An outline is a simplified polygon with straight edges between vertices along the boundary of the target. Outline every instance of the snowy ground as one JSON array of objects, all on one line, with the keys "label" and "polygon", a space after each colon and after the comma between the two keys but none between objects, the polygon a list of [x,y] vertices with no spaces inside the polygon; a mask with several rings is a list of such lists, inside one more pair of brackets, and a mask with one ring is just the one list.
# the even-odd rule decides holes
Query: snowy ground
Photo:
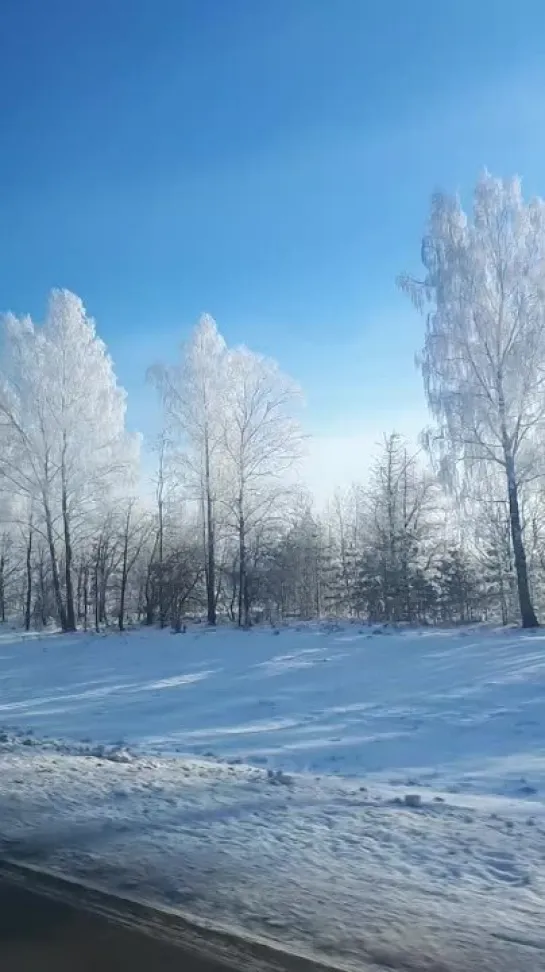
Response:
[{"label": "snowy ground", "polygon": [[[134,897],[160,902],[206,922],[232,927],[350,967],[450,970],[545,969],[545,634],[487,630],[401,631],[354,625],[243,632],[198,628],[181,636],[141,630],[128,635],[53,637],[22,641],[10,634],[0,637],[0,723],[7,728],[0,742],[0,835],[10,856],[56,869]],[[421,807],[404,806],[406,794],[420,795]]]}]

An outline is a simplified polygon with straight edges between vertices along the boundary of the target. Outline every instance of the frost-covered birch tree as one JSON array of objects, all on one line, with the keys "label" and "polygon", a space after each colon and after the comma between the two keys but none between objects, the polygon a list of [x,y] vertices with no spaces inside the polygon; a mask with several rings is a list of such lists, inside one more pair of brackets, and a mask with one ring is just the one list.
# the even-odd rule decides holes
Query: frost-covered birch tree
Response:
[{"label": "frost-covered birch tree", "polygon": [[[34,510],[40,509],[40,528],[49,550],[52,581],[58,616],[63,630],[74,630],[76,623],[73,572],[74,568],[74,543],[82,529],[89,530],[90,523],[110,494],[128,489],[136,474],[139,441],[125,431],[125,391],[118,386],[110,357],[80,299],[67,290],[53,290],[50,297],[46,319],[43,325],[34,325],[31,319],[7,315],[3,323],[3,351],[0,369],[0,433],[3,448],[0,458],[0,476],[13,492],[26,498]],[[33,531],[38,530],[38,522],[33,519]]]},{"label": "frost-covered birch tree", "polygon": [[459,200],[439,193],[433,197],[428,225],[421,252],[425,273],[423,280],[401,277],[401,285],[426,315],[426,337],[420,360],[428,402],[439,429],[434,442],[440,446],[442,463],[449,468],[462,468],[467,483],[476,482],[493,466],[501,467],[508,509],[522,626],[537,626],[529,584],[521,511],[521,490],[544,473],[543,440],[545,429],[545,202],[539,198],[524,202],[519,179],[502,180],[485,173],[476,184],[472,212],[466,215]]},{"label": "frost-covered birch tree", "polygon": [[226,346],[213,318],[207,314],[203,314],[186,345],[182,347],[181,362],[173,366],[156,366],[150,369],[150,376],[159,390],[165,411],[169,430],[180,449],[178,457],[182,476],[199,506],[202,524],[207,600],[207,615],[209,624],[216,624],[217,579],[216,575],[218,498],[222,468],[223,426],[220,420],[224,404],[225,386],[224,378]]},{"label": "frost-covered birch tree", "polygon": [[287,475],[302,454],[303,436],[294,412],[300,397],[299,389],[291,379],[282,373],[276,362],[242,347],[228,352],[226,363],[226,393],[223,411],[223,438],[224,464],[227,487],[226,501],[229,519],[236,532],[238,544],[238,624],[249,624],[250,596],[248,581],[248,540],[273,517],[282,517],[282,503],[290,493]]}]

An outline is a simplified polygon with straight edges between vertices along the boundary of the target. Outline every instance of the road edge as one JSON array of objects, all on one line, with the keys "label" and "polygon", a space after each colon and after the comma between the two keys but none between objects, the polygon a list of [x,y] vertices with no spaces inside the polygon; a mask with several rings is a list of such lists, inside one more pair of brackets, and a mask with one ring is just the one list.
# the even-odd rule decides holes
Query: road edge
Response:
[{"label": "road edge", "polygon": [[273,941],[245,935],[190,918],[173,909],[135,897],[113,893],[105,888],[28,863],[1,856],[0,861],[0,879],[21,885],[34,893],[54,899],[77,909],[81,909],[121,925],[129,927],[157,940],[176,946],[201,958],[221,963],[240,972],[332,972],[352,972],[353,966],[334,962],[326,964],[322,958],[291,952]]}]

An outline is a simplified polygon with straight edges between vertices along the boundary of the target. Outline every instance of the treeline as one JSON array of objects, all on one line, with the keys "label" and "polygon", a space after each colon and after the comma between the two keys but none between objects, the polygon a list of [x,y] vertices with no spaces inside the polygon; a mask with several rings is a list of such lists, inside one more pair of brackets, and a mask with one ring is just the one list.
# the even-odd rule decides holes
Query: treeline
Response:
[{"label": "treeline", "polygon": [[142,622],[181,629],[187,617],[225,618],[244,626],[255,622],[339,615],[389,622],[458,623],[485,619],[534,626],[544,599],[545,555],[545,205],[541,199],[524,202],[518,180],[502,181],[485,174],[477,184],[472,212],[467,216],[458,199],[436,194],[422,246],[423,278],[402,277],[400,283],[426,317],[425,343],[419,362],[433,422],[417,454],[393,432],[378,450],[369,480],[336,495],[320,513],[298,479],[298,465],[306,447],[299,419],[300,390],[272,361],[244,347],[229,348],[209,315],[203,315],[175,364],[150,367],[148,375],[162,402],[164,424],[153,446],[154,468],[152,487],[141,476],[139,439],[125,431],[125,393],[118,387],[111,360],[79,298],[66,291],[53,291],[43,325],[9,315],[3,320],[0,365],[0,618],[21,620],[27,628],[55,623],[65,630]]},{"label": "treeline", "polygon": [[[483,505],[478,516],[463,518],[460,510],[397,434],[386,437],[368,482],[336,495],[321,516],[316,513],[310,496],[297,486],[285,486],[258,515],[245,521],[243,568],[241,572],[239,521],[213,497],[212,544],[202,505],[196,502],[164,436],[158,444],[154,504],[117,496],[95,508],[87,524],[78,517],[73,539],[71,565],[74,624],[83,628],[124,627],[131,621],[181,629],[189,616],[207,617],[244,624],[336,616],[426,624],[497,620],[506,623],[517,618],[516,576],[511,548],[507,509]],[[0,617],[19,620],[28,628],[63,622],[56,598],[52,556],[44,525],[35,518],[3,525],[0,559]],[[64,534],[56,536],[55,557],[63,605],[68,603]],[[545,551],[535,522],[530,562],[532,576],[541,577]]]}]

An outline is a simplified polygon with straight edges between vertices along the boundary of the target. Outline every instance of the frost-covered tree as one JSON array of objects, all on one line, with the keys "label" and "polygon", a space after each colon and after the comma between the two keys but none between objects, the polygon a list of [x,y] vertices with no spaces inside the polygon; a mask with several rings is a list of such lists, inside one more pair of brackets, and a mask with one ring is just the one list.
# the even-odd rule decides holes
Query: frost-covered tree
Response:
[{"label": "frost-covered tree", "polygon": [[367,529],[360,564],[360,571],[356,593],[359,605],[371,618],[388,621],[399,620],[411,621],[420,620],[428,615],[432,596],[429,586],[430,571],[438,550],[437,484],[418,462],[418,456],[408,450],[407,445],[397,433],[385,437],[383,447],[373,467],[369,485],[365,495],[367,511]]},{"label": "frost-covered tree", "polygon": [[[111,359],[80,299],[65,289],[51,292],[45,324],[35,326],[29,317],[20,319],[10,314],[3,321],[3,351],[0,369],[0,436],[3,448],[0,457],[0,476],[16,494],[24,497],[35,512],[40,511],[39,527],[44,536],[50,556],[52,581],[57,611],[63,630],[74,630],[76,623],[74,587],[74,545],[112,494],[125,488],[136,473],[139,442],[125,431],[125,392],[117,384]],[[39,529],[35,518],[32,530]]]},{"label": "frost-covered tree", "polygon": [[139,506],[135,498],[130,498],[121,511],[120,554],[118,571],[119,581],[119,592],[117,617],[119,630],[123,631],[125,626],[129,580],[153,527],[151,519]]},{"label": "frost-covered tree", "polygon": [[437,607],[440,620],[451,623],[466,623],[481,619],[482,615],[481,611],[483,596],[481,581],[477,571],[478,565],[464,548],[456,546],[451,546],[439,562],[436,580]]},{"label": "frost-covered tree", "polygon": [[226,486],[226,503],[229,521],[236,533],[238,544],[238,623],[249,624],[250,594],[248,582],[248,545],[259,533],[263,542],[263,530],[274,520],[278,523],[282,515],[282,509],[292,492],[287,476],[302,454],[303,438],[300,426],[294,415],[300,396],[299,389],[292,380],[282,373],[275,361],[242,347],[228,352],[226,362],[225,398],[222,410],[224,466]]},{"label": "frost-covered tree", "polygon": [[212,317],[205,313],[200,319],[189,341],[183,346],[180,363],[173,366],[156,366],[150,369],[150,375],[161,395],[169,431],[179,447],[179,464],[182,477],[199,506],[202,523],[206,576],[208,622],[215,625],[217,592],[216,581],[218,494],[220,489],[222,468],[223,426],[220,420],[224,403],[224,382],[226,345]]},{"label": "frost-covered tree", "polygon": [[452,471],[460,463],[467,483],[478,481],[494,465],[503,471],[522,624],[527,628],[537,625],[529,584],[520,504],[522,487],[545,471],[542,446],[545,429],[545,202],[539,198],[524,202],[519,179],[502,180],[485,173],[476,185],[472,212],[467,216],[458,198],[435,194],[421,252],[425,273],[421,282],[404,276],[400,283],[427,317],[425,344],[420,359],[429,406],[439,428],[434,442],[440,446],[442,463]]}]

